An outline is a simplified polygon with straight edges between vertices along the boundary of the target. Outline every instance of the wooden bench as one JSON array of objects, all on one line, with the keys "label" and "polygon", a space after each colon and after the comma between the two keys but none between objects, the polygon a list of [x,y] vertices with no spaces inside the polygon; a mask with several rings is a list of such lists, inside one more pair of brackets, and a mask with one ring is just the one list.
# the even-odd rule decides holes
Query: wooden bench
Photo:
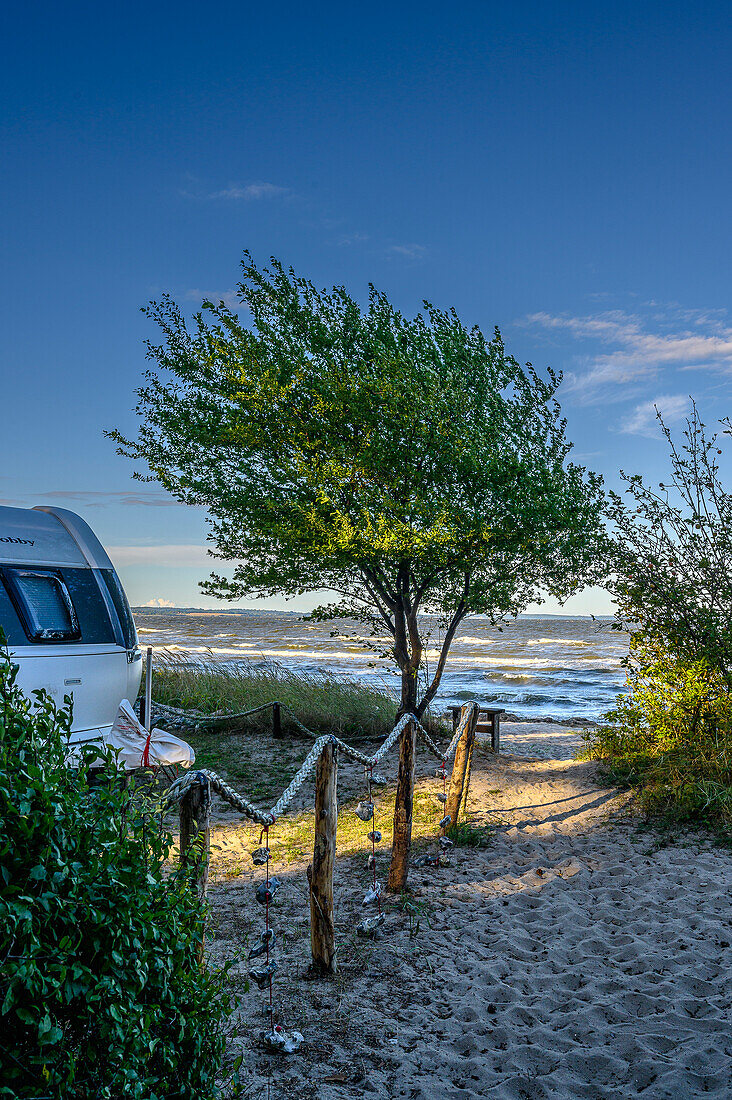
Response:
[{"label": "wooden bench", "polygon": [[[490,735],[491,743],[491,750],[498,755],[500,749],[500,717],[505,713],[505,709],[486,707],[480,707],[476,729],[476,735]],[[454,705],[449,707],[452,714],[453,732],[457,729],[462,706]]]}]

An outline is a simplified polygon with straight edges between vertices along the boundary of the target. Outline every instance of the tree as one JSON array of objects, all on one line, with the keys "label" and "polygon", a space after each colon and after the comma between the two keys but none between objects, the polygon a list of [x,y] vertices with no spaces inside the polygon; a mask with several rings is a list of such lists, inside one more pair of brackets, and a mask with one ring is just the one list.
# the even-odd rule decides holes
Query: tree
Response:
[{"label": "tree", "polygon": [[[592,753],[610,765],[615,776],[639,787],[641,804],[676,821],[700,820],[729,831],[732,824],[732,495],[722,487],[717,457],[722,453],[716,434],[709,433],[694,404],[681,439],[676,441],[658,413],[658,419],[671,453],[669,478],[654,487],[638,475],[621,474],[627,486],[623,496],[611,492],[609,514],[614,526],[608,585],[618,604],[615,626],[630,633],[629,653],[626,659],[627,689],[603,723],[589,738]],[[721,421],[729,434],[729,421]]]},{"label": "tree", "polygon": [[644,482],[640,475],[621,474],[626,484],[627,502],[617,493],[610,493],[610,512],[615,528],[612,575],[608,584],[618,604],[617,626],[633,631],[639,628],[644,636],[660,644],[676,658],[693,663],[701,660],[723,677],[728,689],[732,691],[732,496],[720,482],[717,456],[722,454],[716,434],[709,435],[694,404],[680,443],[676,443],[659,413],[657,417],[670,450],[670,479],[655,487]]},{"label": "tree", "polygon": [[[477,327],[467,330],[453,310],[441,311],[426,302],[418,317],[408,321],[372,286],[365,311],[341,286],[324,292],[276,262],[261,271],[245,252],[239,295],[249,314],[247,326],[222,303],[205,302],[190,331],[179,309],[168,297],[147,309],[162,331],[163,343],[147,348],[159,370],[149,370],[136,407],[142,423],[135,442],[113,432],[121,453],[146,462],[150,475],[180,500],[208,508],[214,556],[237,563],[232,580],[215,575],[201,586],[208,594],[227,599],[328,590],[334,597],[313,614],[320,619],[354,618],[388,639],[388,652],[401,671],[401,711],[421,715],[437,692],[453,638],[466,615],[514,616],[547,591],[563,599],[594,574],[602,496],[599,478],[566,461],[570,447],[554,394],[561,379],[550,370],[545,377],[506,354],[499,330],[489,342]],[[417,688],[425,651],[424,614],[438,614],[444,634],[434,673],[422,693]],[[396,808],[411,808],[410,787],[399,785]],[[392,864],[391,886],[407,873],[403,849],[399,873]]]}]

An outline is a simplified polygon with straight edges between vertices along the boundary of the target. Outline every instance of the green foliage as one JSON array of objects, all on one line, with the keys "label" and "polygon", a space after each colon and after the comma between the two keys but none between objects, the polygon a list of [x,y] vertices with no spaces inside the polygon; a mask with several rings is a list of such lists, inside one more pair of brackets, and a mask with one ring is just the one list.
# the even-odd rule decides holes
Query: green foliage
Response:
[{"label": "green foliage", "polygon": [[585,734],[591,756],[606,761],[615,779],[639,788],[640,803],[649,811],[672,821],[704,823],[732,834],[732,695],[723,676],[703,661],[691,662],[672,656],[662,645],[636,633],[633,639],[628,666],[629,691],[607,717],[606,724]]},{"label": "green foliage", "polygon": [[[599,538],[600,479],[566,461],[570,447],[554,395],[560,379],[549,370],[544,378],[506,353],[498,330],[489,342],[478,328],[467,329],[455,314],[425,303],[423,313],[409,321],[372,287],[365,310],[341,287],[321,292],[277,263],[260,271],[246,253],[239,293],[251,321],[248,328],[222,303],[205,302],[190,332],[178,307],[167,298],[147,311],[162,330],[163,342],[148,348],[156,367],[138,392],[141,426],[136,442],[111,432],[123,453],[142,461],[156,480],[181,501],[206,507],[212,522],[212,554],[236,564],[232,580],[215,575],[201,587],[210,594],[227,599],[329,590],[336,598],[315,613],[317,618],[350,617],[370,627],[375,648],[395,660],[402,673],[402,707],[424,709],[436,692],[455,630],[466,614],[515,615],[546,590],[562,598],[593,577]],[[439,658],[421,700],[417,700],[417,681],[425,652],[420,613],[440,615],[444,631]]]},{"label": "green foliage", "polygon": [[606,761],[617,778],[638,787],[644,807],[671,820],[704,822],[726,830],[732,829],[732,497],[721,484],[716,456],[721,453],[716,435],[708,435],[694,405],[679,446],[658,416],[670,449],[670,478],[654,489],[639,476],[622,475],[627,483],[626,500],[612,493],[610,513],[616,527],[609,586],[619,605],[615,626],[631,632],[630,654],[627,660],[628,694],[620,698],[603,727],[587,736],[590,754]]},{"label": "green foliage", "polygon": [[89,764],[98,753],[86,749],[77,771],[65,759],[71,716],[39,691],[31,703],[15,685],[15,670],[4,655],[0,663],[0,1015],[0,1096],[151,1100],[208,1100],[218,1094],[215,1081],[223,1047],[222,1027],[228,1006],[218,977],[198,968],[195,953],[203,935],[205,913],[183,873],[163,874],[172,838],[121,787],[113,759],[107,759],[106,779],[90,786]]},{"label": "green foliage", "polygon": [[447,834],[456,847],[471,847],[483,849],[491,846],[494,838],[495,827],[491,825],[480,825],[470,820],[463,820],[448,828]]},{"label": "green foliage", "polygon": [[637,475],[621,474],[627,485],[625,500],[612,492],[610,512],[616,528],[610,588],[618,604],[618,627],[632,630],[638,625],[644,636],[657,639],[668,652],[694,665],[701,661],[720,675],[732,691],[732,496],[721,484],[716,456],[722,453],[717,436],[709,435],[694,406],[679,446],[658,416],[670,449],[670,478],[654,488]]},{"label": "green foliage", "polygon": [[406,914],[409,922],[409,937],[410,941],[416,940],[419,934],[422,920],[424,919],[428,927],[431,927],[430,916],[430,907],[427,902],[418,900],[413,896],[404,891],[400,894],[402,910],[402,913]]}]

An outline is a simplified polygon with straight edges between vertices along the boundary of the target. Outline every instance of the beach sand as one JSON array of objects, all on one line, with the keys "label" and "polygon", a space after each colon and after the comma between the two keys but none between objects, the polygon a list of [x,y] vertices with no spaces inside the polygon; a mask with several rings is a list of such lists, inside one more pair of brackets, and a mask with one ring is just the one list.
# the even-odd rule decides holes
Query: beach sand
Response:
[{"label": "beach sand", "polygon": [[[539,727],[534,734],[522,722],[520,731],[506,728],[502,746],[523,752],[475,755],[469,810],[474,821],[495,825],[488,848],[457,847],[450,868],[410,871],[411,903],[421,909],[419,933],[412,939],[400,899],[387,899],[384,935],[376,944],[355,938],[368,876],[363,854],[337,860],[335,886],[339,973],[331,979],[309,980],[308,895],[303,863],[272,867],[282,885],[272,913],[279,940],[274,998],[276,1018],[303,1033],[306,1041],[297,1055],[269,1057],[256,1045],[256,1033],[265,1023],[265,995],[254,988],[245,991],[247,949],[262,926],[263,913],[253,900],[253,886],[263,877],[244,856],[259,836],[222,821],[214,835],[210,895],[215,927],[210,949],[212,963],[234,960],[230,983],[240,1005],[231,1022],[229,1058],[244,1054],[242,1077],[248,1097],[336,1100],[375,1096],[421,1100],[491,1097],[521,1100],[628,1097],[672,1098],[732,1096],[732,951],[732,853],[691,832],[665,844],[657,833],[640,830],[620,793],[600,782],[595,765],[567,759],[581,742],[573,732]],[[386,877],[387,851],[379,860],[380,876]]]}]

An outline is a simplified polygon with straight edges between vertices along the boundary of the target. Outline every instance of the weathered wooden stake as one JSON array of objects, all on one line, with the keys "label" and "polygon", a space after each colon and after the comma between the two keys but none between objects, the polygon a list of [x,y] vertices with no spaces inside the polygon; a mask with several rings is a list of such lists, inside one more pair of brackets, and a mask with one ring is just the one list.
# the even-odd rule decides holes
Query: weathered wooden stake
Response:
[{"label": "weathered wooden stake", "polygon": [[[180,844],[181,866],[193,867],[194,879],[199,898],[203,899],[206,895],[208,878],[210,842],[210,794],[208,777],[202,773],[198,773],[196,782],[185,791],[180,803]],[[202,940],[197,952],[199,964],[204,965],[204,941]]]},{"label": "weathered wooden stake", "polygon": [[273,705],[272,715],[273,723],[273,737],[277,739],[281,738],[282,734],[281,719],[281,707],[279,702],[275,702]]},{"label": "weathered wooden stake", "polygon": [[495,712],[493,715],[493,724],[491,732],[491,747],[494,754],[498,755],[500,751],[500,713],[506,713],[504,712]]},{"label": "weathered wooden stake", "polygon": [[476,705],[473,710],[466,729],[458,743],[448,791],[448,797],[444,812],[450,815],[452,827],[457,824],[461,807],[465,806],[467,799],[476,727],[479,713]]},{"label": "weathered wooden stake", "polygon": [[307,869],[310,897],[312,970],[319,974],[335,973],[337,969],[333,916],[333,876],[336,846],[337,818],[337,754],[335,744],[329,743],[325,747],[318,761],[316,770],[315,829],[313,860]]},{"label": "weathered wooden stake", "polygon": [[401,734],[399,765],[393,830],[392,853],[387,886],[391,892],[400,892],[406,886],[411,842],[414,784],[414,766],[416,742],[416,728],[414,722],[410,721]]},{"label": "weathered wooden stake", "polygon": [[145,691],[144,716],[141,724],[149,731],[152,729],[152,670],[153,652],[152,647],[147,647],[146,658]]}]

